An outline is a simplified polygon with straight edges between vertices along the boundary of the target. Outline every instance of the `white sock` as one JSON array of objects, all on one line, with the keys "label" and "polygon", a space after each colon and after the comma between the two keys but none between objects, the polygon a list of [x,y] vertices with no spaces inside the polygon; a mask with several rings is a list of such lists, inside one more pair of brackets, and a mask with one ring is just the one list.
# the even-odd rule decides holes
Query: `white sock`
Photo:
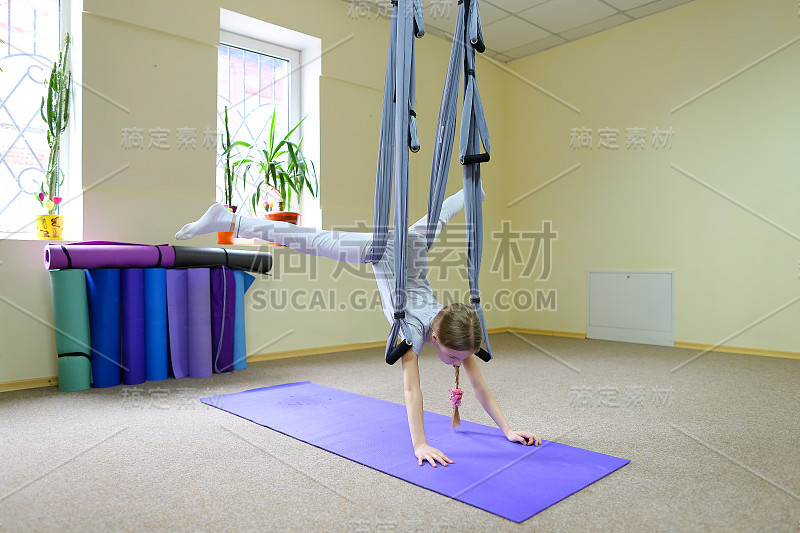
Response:
[{"label": "white sock", "polygon": [[185,225],[174,237],[178,240],[187,240],[199,235],[211,233],[218,231],[230,231],[234,214],[220,204],[216,203],[209,207],[205,213],[199,220]]}]

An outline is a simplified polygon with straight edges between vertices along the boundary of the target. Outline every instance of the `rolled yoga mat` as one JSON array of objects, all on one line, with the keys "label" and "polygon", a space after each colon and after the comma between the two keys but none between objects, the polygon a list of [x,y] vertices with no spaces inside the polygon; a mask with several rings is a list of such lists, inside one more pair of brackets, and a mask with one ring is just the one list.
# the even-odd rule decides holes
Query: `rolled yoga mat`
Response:
[{"label": "rolled yoga mat", "polygon": [[166,270],[159,268],[144,269],[145,334],[146,376],[147,381],[163,380],[168,378],[168,340]]},{"label": "rolled yoga mat", "polygon": [[90,360],[91,346],[90,326],[86,280],[86,276],[83,270],[59,270],[50,272],[51,291],[53,304],[54,326],[56,350],[58,355],[58,383],[60,391],[76,391],[89,389],[91,385],[91,364]]},{"label": "rolled yoga mat", "polygon": [[46,269],[71,269],[120,268],[169,267],[173,266],[175,258],[174,248],[169,245],[148,245],[128,243],[118,243],[106,241],[90,241],[81,243],[67,244],[48,243],[44,250],[44,261]]},{"label": "rolled yoga mat", "polygon": [[202,248],[175,246],[175,267],[206,267],[225,266],[236,269],[255,272],[266,273],[271,270],[273,261],[272,255],[268,252],[264,252],[217,248]]},{"label": "rolled yoga mat", "polygon": [[195,378],[210,377],[212,373],[211,305],[211,299],[210,270],[206,268],[190,268],[187,275],[188,311],[188,368],[190,377]]},{"label": "rolled yoga mat", "polygon": [[92,269],[86,271],[86,277],[91,327],[91,362],[94,387],[99,388],[111,387],[119,385],[121,381],[120,320],[121,314],[121,273],[119,269]]},{"label": "rolled yoga mat", "polygon": [[211,322],[212,344],[212,367],[214,372],[223,373],[233,371],[235,326],[236,296],[236,283],[233,271],[229,268],[223,266],[211,269]]},{"label": "rolled yoga mat", "polygon": [[629,460],[545,440],[537,447],[509,442],[499,429],[465,421],[457,431],[452,430],[450,417],[427,412],[423,416],[428,444],[442,451],[455,462],[445,467],[419,466],[412,449],[405,406],[307,382],[274,386],[201,399],[205,403],[379,471],[519,523],[624,466]]},{"label": "rolled yoga mat", "polygon": [[268,252],[240,250],[230,250],[222,248],[204,248],[163,245],[150,245],[130,243],[118,243],[107,241],[92,241],[83,243],[65,244],[49,243],[44,250],[44,261],[46,269],[103,268],[179,268],[227,266],[231,268],[266,273],[272,269],[272,255]]},{"label": "rolled yoga mat", "polygon": [[169,344],[169,355],[174,377],[178,379],[188,376],[189,372],[188,320],[188,270],[182,270],[168,269],[166,273],[167,305]]},{"label": "rolled yoga mat", "polygon": [[255,280],[255,277],[247,273],[240,271],[233,271],[236,284],[236,306],[234,332],[234,342],[233,355],[234,353],[233,368],[236,370],[247,368],[246,351],[245,309],[244,304],[244,295]]},{"label": "rolled yoga mat", "polygon": [[145,318],[144,277],[144,270],[139,268],[131,268],[121,270],[122,334],[122,350],[123,384],[132,385],[144,383],[146,378]]}]

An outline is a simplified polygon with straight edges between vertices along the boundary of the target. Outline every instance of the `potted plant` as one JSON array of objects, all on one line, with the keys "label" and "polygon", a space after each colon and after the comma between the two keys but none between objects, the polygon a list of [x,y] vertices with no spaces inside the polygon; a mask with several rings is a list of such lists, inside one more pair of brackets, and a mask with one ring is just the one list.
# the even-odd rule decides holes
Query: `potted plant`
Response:
[{"label": "potted plant", "polygon": [[[243,170],[242,175],[243,187],[246,187],[245,178],[246,174],[250,167],[252,160],[246,158],[234,161],[232,161],[231,152],[234,147],[239,146],[250,148],[250,144],[243,141],[238,141],[231,143],[231,139],[228,121],[227,106],[225,106],[224,113],[224,120],[225,134],[222,139],[223,156],[224,166],[224,184],[223,195],[224,206],[236,214],[237,206],[233,204],[233,193],[235,189],[235,180],[238,173]],[[234,239],[233,232],[223,231],[218,232],[218,244],[234,244]],[[241,169],[244,164],[248,165]]]},{"label": "potted plant", "polygon": [[265,199],[269,191],[274,191],[279,197],[276,211],[269,210],[272,203],[264,201],[263,205],[269,211],[263,216],[269,220],[277,220],[298,224],[299,213],[290,211],[294,195],[299,196],[304,188],[308,187],[309,192],[315,197],[318,191],[317,179],[313,163],[304,156],[301,149],[302,141],[295,143],[289,139],[305,119],[296,124],[281,140],[275,140],[276,113],[273,113],[270,124],[270,134],[264,148],[258,151],[258,158],[255,163],[259,173],[263,178],[255,185],[255,191],[251,197],[251,206],[254,214],[258,213],[258,208],[262,203],[262,187],[265,187]]},{"label": "potted plant", "polygon": [[48,214],[37,216],[37,234],[40,239],[61,239],[63,224],[63,216],[58,214],[61,197],[57,196],[59,187],[64,183],[64,174],[59,164],[61,146],[60,141],[61,134],[65,131],[68,123],[69,113],[71,82],[71,72],[68,67],[68,62],[70,43],[70,37],[68,32],[64,38],[64,50],[59,55],[46,82],[47,89],[47,98],[43,97],[40,110],[42,118],[47,125],[47,140],[50,152],[45,178],[42,182],[40,192],[34,195],[41,205],[47,209]]}]

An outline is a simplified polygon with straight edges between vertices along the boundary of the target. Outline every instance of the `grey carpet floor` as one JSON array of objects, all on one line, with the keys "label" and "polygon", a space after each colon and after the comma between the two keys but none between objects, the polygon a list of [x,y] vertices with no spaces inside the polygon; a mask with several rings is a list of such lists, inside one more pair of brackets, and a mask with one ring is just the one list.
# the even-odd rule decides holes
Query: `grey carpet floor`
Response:
[{"label": "grey carpet floor", "polygon": [[[672,373],[672,369],[696,355],[692,350],[506,333],[492,336],[496,359],[480,368],[513,428],[536,432],[541,438],[630,459],[631,463],[519,525],[378,472],[200,403],[200,397],[306,380],[402,404],[403,400],[401,369],[383,364],[380,348],[255,363],[245,370],[206,379],[183,379],[69,393],[47,388],[0,393],[0,531],[231,531],[411,531],[416,532],[505,531],[800,531],[800,417],[800,360],[708,353]],[[420,361],[426,410],[446,414],[453,370],[440,363],[428,346]],[[489,425],[494,424],[468,391],[461,412],[465,419]]]}]

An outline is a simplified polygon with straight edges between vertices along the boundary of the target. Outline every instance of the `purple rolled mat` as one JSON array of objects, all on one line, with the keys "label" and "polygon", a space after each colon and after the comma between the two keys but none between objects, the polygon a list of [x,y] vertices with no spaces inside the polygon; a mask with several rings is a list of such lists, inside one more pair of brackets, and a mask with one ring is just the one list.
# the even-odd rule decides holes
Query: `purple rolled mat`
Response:
[{"label": "purple rolled mat", "polygon": [[211,269],[211,322],[213,371],[220,373],[233,371],[234,352],[236,294],[236,282],[232,269],[222,266]]},{"label": "purple rolled mat", "polygon": [[211,295],[210,268],[190,268],[188,272],[187,288],[188,292],[188,322],[189,376],[195,378],[210,377],[212,373],[211,305]]},{"label": "purple rolled mat", "polygon": [[169,352],[170,361],[174,376],[177,379],[189,376],[188,305],[188,270],[168,269],[166,273]]},{"label": "purple rolled mat", "polygon": [[450,457],[455,463],[435,468],[426,463],[420,468],[411,444],[405,406],[307,382],[279,385],[201,399],[205,403],[376,470],[519,523],[626,465],[630,460],[545,440],[537,447],[509,442],[499,429],[465,421],[457,431],[452,430],[450,417],[428,412],[423,413],[427,442]]},{"label": "purple rolled mat", "polygon": [[137,268],[121,270],[121,320],[123,383],[127,385],[144,384],[146,376],[145,320],[144,285],[144,270]]},{"label": "purple rolled mat", "polygon": [[175,252],[173,247],[169,245],[150,245],[127,243],[118,243],[106,241],[90,241],[81,243],[67,244],[48,243],[44,250],[44,261],[46,269],[69,269],[122,268],[173,267],[175,260]]}]

